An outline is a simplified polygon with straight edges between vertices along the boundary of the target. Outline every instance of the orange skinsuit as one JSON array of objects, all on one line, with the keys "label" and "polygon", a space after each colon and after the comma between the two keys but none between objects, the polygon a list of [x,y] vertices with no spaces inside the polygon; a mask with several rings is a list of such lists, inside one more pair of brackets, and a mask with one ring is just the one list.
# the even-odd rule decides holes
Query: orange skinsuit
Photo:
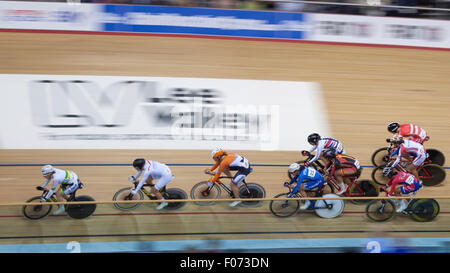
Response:
[{"label": "orange skinsuit", "polygon": [[214,166],[210,169],[207,169],[212,172],[218,167],[219,167],[218,171],[217,172],[214,176],[209,179],[209,183],[210,182],[214,183],[220,176],[220,175],[224,170],[229,169],[230,164],[235,160],[236,155],[233,153],[228,153],[224,155],[221,160],[217,161],[216,162]]}]

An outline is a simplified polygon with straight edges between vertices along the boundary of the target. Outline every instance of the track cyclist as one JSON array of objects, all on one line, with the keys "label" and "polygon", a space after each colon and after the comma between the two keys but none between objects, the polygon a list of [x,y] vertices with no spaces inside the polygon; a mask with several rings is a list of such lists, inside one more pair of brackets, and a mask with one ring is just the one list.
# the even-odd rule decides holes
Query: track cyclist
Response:
[{"label": "track cyclist", "polygon": [[[45,188],[53,178],[52,186],[51,188],[43,199],[41,199],[41,202],[45,202],[55,193],[58,202],[62,202],[67,201],[68,195],[72,193],[79,188],[82,188],[82,184],[75,172],[67,170],[63,170],[55,168],[51,165],[44,165],[41,169],[41,173],[46,180],[42,186],[37,187],[38,190],[48,190]],[[60,204],[58,209],[52,214],[57,215],[62,213],[66,210],[64,204]],[[59,184],[60,186],[59,190],[55,190]]]},{"label": "track cyclist", "polygon": [[346,192],[348,185],[350,184],[353,177],[357,178],[361,175],[362,169],[357,159],[351,156],[342,154],[335,154],[335,152],[331,150],[324,152],[323,156],[327,162],[325,169],[328,170],[328,175],[335,178],[340,185],[341,190],[336,195],[340,195]]},{"label": "track cyclist", "polygon": [[309,166],[312,163],[319,159],[323,153],[324,152],[328,150],[331,150],[335,152],[335,154],[340,154],[345,153],[343,146],[341,142],[333,138],[325,137],[322,138],[319,134],[315,133],[309,135],[307,139],[309,144],[313,145],[312,146],[309,151],[302,151],[302,156],[306,156],[316,150],[317,150],[315,156],[307,162],[305,162],[305,166]]},{"label": "track cyclist", "polygon": [[393,146],[392,152],[390,155],[391,158],[397,155],[396,160],[388,167],[394,167],[398,165],[403,157],[409,160],[413,159],[411,164],[407,167],[407,171],[414,175],[419,180],[418,168],[422,166],[428,155],[426,152],[424,147],[420,144],[416,142],[409,140],[404,140],[400,135],[396,134],[391,138],[390,142]]},{"label": "track cyclist", "polygon": [[[139,183],[136,188],[131,191],[131,194],[134,195],[140,190],[145,183],[151,186],[152,193],[156,196],[158,200],[165,200],[160,191],[162,189],[170,182],[173,178],[172,172],[168,166],[162,163],[155,161],[146,160],[142,158],[138,158],[133,161],[133,167],[139,172],[134,176],[130,176],[129,180],[134,183],[138,182]],[[168,202],[162,202],[155,208],[158,210],[162,209],[168,205]],[[152,180],[158,180],[157,184],[152,184]],[[137,179],[142,175],[143,175],[140,181]]]},{"label": "track cyclist", "polygon": [[394,134],[397,134],[403,137],[423,145],[424,142],[429,140],[429,137],[424,129],[416,125],[412,124],[400,124],[397,122],[390,122],[387,127],[388,131]]},{"label": "track cyclist", "polygon": [[[390,167],[385,167],[383,170],[383,175],[389,178],[389,180],[386,185],[387,196],[402,196],[415,195],[418,190],[422,187],[422,183],[413,175],[409,173],[403,172],[397,172],[394,168]],[[400,212],[404,211],[407,207],[405,200],[401,199],[402,200],[393,200],[396,205],[399,208],[395,211]]]},{"label": "track cyclist", "polygon": [[[307,197],[313,193],[308,194],[307,191],[311,191],[322,186],[325,181],[322,175],[312,167],[308,167],[297,163],[292,163],[289,167],[289,171],[293,176],[290,182],[284,184],[286,187],[292,185],[293,183],[297,183],[291,193],[287,195],[287,199],[293,196],[299,191],[302,196]],[[306,200],[304,204],[299,208],[302,210],[306,210],[311,204],[311,200]]]},{"label": "track cyclist", "polygon": [[[238,187],[240,182],[242,182],[246,177],[246,176],[252,172],[252,169],[247,159],[244,157],[234,153],[229,153],[220,148],[216,148],[211,152],[211,156],[215,162],[214,166],[208,169],[205,169],[205,173],[214,175],[209,179],[208,184],[211,185],[219,178],[223,171],[227,176],[231,177],[232,176],[230,171],[237,171],[231,181],[231,189],[232,189],[234,198],[240,198],[239,189]],[[234,201],[230,203],[230,207],[234,207],[241,203],[241,201]],[[213,171],[218,168],[217,172]]]}]

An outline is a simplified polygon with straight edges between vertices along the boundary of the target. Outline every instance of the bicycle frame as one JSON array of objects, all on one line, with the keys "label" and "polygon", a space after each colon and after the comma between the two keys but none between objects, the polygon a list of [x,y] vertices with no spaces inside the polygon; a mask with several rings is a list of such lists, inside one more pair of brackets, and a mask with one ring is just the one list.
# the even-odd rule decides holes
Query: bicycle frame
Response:
[{"label": "bicycle frame", "polygon": [[[209,186],[208,190],[210,190],[216,183],[228,193],[231,198],[233,196],[233,192],[231,188],[224,184],[220,179],[224,179],[223,178],[227,179],[231,179],[234,177],[225,176],[221,176],[210,186]],[[249,190],[247,186],[247,184],[244,179],[242,182],[245,186],[246,189],[249,193]]]}]

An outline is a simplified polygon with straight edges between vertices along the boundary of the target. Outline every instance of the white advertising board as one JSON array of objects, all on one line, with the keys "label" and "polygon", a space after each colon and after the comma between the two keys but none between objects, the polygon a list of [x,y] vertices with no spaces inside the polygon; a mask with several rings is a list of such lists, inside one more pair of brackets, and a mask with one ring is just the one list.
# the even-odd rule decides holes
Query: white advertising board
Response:
[{"label": "white advertising board", "polygon": [[389,45],[420,47],[450,48],[450,21],[435,20],[413,19],[386,17],[379,17],[344,15],[317,14],[311,14],[310,18],[311,30],[306,38],[308,40],[327,42],[354,43]]},{"label": "white advertising board", "polygon": [[28,75],[2,74],[0,78],[2,89],[0,103],[1,118],[0,147],[6,149],[207,149],[219,146],[228,149],[259,150],[297,150],[309,148],[306,139],[308,134],[315,132],[325,135],[330,135],[327,117],[318,83],[303,82],[186,78],[96,76]]},{"label": "white advertising board", "polygon": [[0,28],[13,29],[55,30],[78,31],[99,31],[101,26],[98,16],[98,12],[102,5],[75,4],[63,3],[30,2],[6,1],[1,1],[0,8]]}]

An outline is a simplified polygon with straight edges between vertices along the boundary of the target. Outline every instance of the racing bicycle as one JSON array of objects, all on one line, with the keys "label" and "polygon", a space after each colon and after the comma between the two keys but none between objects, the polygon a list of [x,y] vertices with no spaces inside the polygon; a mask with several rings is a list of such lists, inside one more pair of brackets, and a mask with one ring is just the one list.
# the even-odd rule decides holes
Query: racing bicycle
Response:
[{"label": "racing bicycle", "polygon": [[[431,221],[438,215],[440,211],[440,207],[438,202],[434,199],[428,198],[424,198],[416,199],[412,198],[408,199],[407,208],[403,211],[401,213],[408,215],[413,219],[420,222],[427,222]],[[386,221],[391,219],[395,216],[396,212],[396,207],[395,203],[391,200],[387,199],[374,199],[367,204],[366,209],[366,214],[369,219],[376,222],[381,222]],[[382,191],[386,191],[383,186],[380,190]],[[414,193],[411,197],[415,197]]]},{"label": "racing bicycle", "polygon": [[[390,159],[391,150],[392,148],[392,144],[387,147],[380,148],[375,151],[372,155],[371,160],[374,166],[376,167],[386,165]],[[444,166],[445,161],[445,157],[443,153],[436,149],[431,148],[427,148],[426,151],[429,155],[427,159],[425,160],[424,164],[435,164],[440,166]],[[390,139],[386,139],[388,143]]]},{"label": "racing bicycle", "polygon": [[[38,185],[37,189],[42,191],[42,195],[33,197],[26,201],[26,203],[31,203],[31,204],[23,206],[22,210],[23,214],[27,219],[34,220],[42,219],[50,213],[54,205],[53,206],[52,202],[58,202],[54,193],[46,203],[41,201],[47,194],[49,191],[39,186]],[[96,208],[96,204],[69,204],[64,207],[69,217],[76,219],[83,219],[93,214]],[[67,202],[95,201],[92,197],[85,195],[80,196],[76,196],[76,192],[84,186],[80,181],[79,187],[74,192],[69,195]]]},{"label": "racing bicycle", "polygon": [[[338,216],[343,212],[344,208],[344,201],[341,199],[322,199],[320,200],[311,200],[311,204],[308,210],[314,210],[317,215],[323,218],[334,218]],[[296,214],[299,211],[302,200],[295,199],[291,200],[271,200],[269,206],[271,213],[278,217],[289,217]],[[313,192],[315,197],[332,198],[339,197],[338,195],[331,193],[325,194],[323,193],[330,190],[328,184],[324,183],[322,186],[315,190],[306,192]],[[290,190],[286,193],[280,193],[273,198],[285,198],[292,193],[293,187],[288,183],[283,184]],[[303,198],[299,192],[297,192],[291,197],[296,198]]]},{"label": "racing bicycle", "polygon": [[[374,197],[378,196],[378,187],[373,181],[365,179],[363,180],[358,180],[357,177],[351,177],[351,181],[346,190],[342,195],[346,197]],[[331,193],[340,192],[341,188],[334,177],[329,176],[326,180],[327,183],[333,187]],[[325,167],[321,162],[315,160],[310,166],[319,171],[323,175],[327,174]],[[357,204],[367,203],[371,199],[351,199],[350,202]],[[309,153],[307,159],[296,162],[302,164],[315,156]],[[288,173],[289,176],[292,180],[292,174]]]},{"label": "racing bicycle", "polygon": [[[146,187],[151,187],[155,184],[149,184],[145,183],[138,192],[134,195],[131,194],[131,190],[135,189],[139,182],[135,180],[134,187],[129,187],[123,188],[119,190],[115,193],[113,197],[113,201],[134,200],[144,200],[144,195],[151,200],[157,200],[157,198],[152,192],[147,190]],[[185,191],[181,189],[177,188],[168,188],[167,189],[165,185],[160,191],[162,196],[167,200],[174,200],[178,199],[183,200],[187,199],[188,197]],[[133,203],[114,203],[115,207],[120,210],[131,210],[136,208],[140,206],[143,202]],[[182,208],[185,204],[185,202],[169,202],[165,209],[170,210],[176,210]]]},{"label": "racing bicycle", "polygon": [[[230,198],[234,198],[234,194],[230,187],[224,184],[220,179],[233,179],[233,177],[221,176],[213,183],[207,181],[203,181],[196,184],[192,188],[190,193],[191,199],[195,200],[210,199],[219,199],[222,193],[222,189],[227,193]],[[256,183],[248,183],[244,180],[240,184],[239,188],[239,192],[240,198],[244,199],[259,198],[265,198],[266,194],[265,188]],[[244,201],[239,204],[246,207],[252,207],[259,206],[262,201]],[[215,203],[214,201],[204,201],[200,202],[194,202],[198,205],[211,205]],[[210,173],[210,175],[214,175],[214,173]]]},{"label": "racing bicycle", "polygon": [[[445,180],[446,174],[445,170],[443,167],[436,164],[424,164],[418,168],[419,179],[421,180],[424,186],[434,186],[439,184]],[[371,175],[373,180],[380,185],[385,185],[389,179],[382,174],[383,170],[386,166],[390,166],[390,164],[394,161],[390,160],[387,165],[382,165],[374,168]],[[403,172],[408,172],[407,167],[413,162],[410,160],[403,160],[396,165],[396,170]]]}]

